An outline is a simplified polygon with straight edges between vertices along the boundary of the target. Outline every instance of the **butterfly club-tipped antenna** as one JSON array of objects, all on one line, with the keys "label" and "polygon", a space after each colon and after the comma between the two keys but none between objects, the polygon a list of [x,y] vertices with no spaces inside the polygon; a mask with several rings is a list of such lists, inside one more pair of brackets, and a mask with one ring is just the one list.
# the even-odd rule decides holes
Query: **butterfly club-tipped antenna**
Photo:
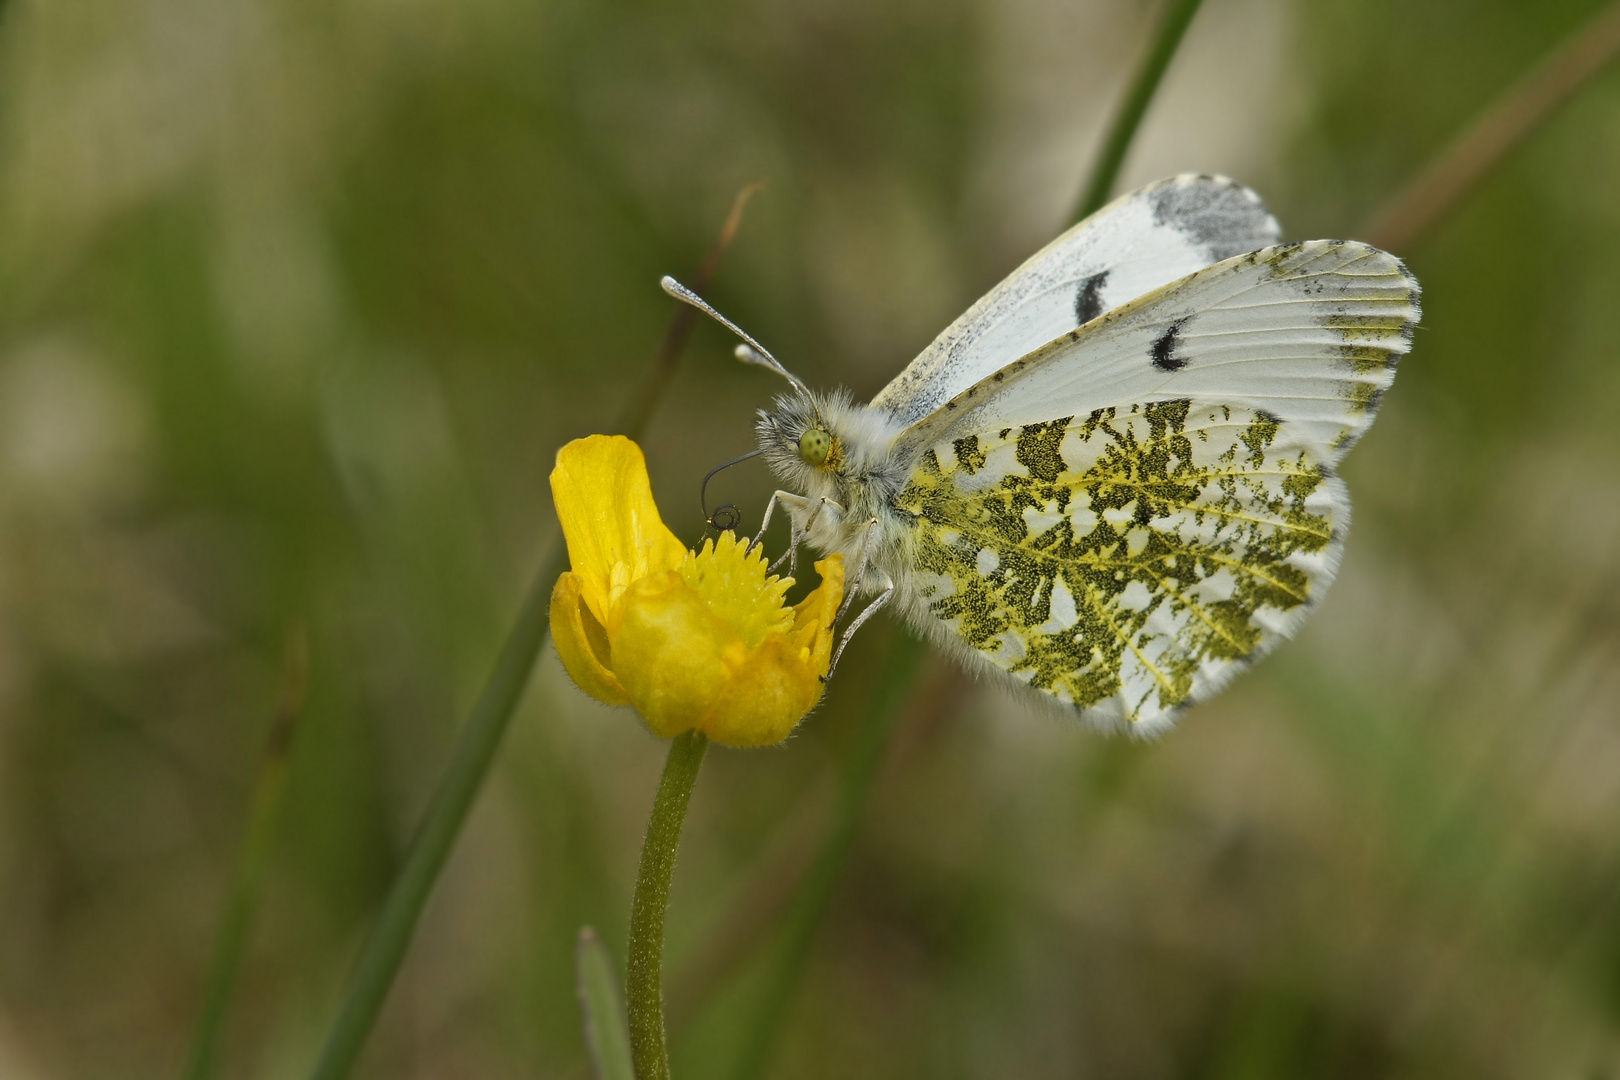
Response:
[{"label": "butterfly club-tipped antenna", "polygon": [[670,276],[666,275],[661,279],[661,287],[671,296],[703,312],[741,338],[745,344],[736,347],[734,354],[739,361],[768,368],[787,380],[804,395],[809,396],[809,389],[801,380],[790,372],[767,350],[757,341],[730,320],[721,314],[695,293]]}]

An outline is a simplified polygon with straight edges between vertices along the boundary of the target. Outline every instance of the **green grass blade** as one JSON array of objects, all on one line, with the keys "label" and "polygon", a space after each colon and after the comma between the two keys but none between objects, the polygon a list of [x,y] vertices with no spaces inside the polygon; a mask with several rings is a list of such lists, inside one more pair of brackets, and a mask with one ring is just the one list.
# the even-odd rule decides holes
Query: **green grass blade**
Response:
[{"label": "green grass blade", "polygon": [[1143,118],[1192,20],[1200,7],[1201,0],[1168,0],[1147,51],[1143,55],[1104,137],[1102,146],[1072,220],[1078,222],[1105,205]]},{"label": "green grass blade", "polygon": [[242,845],[239,850],[209,972],[203,1006],[184,1075],[189,1080],[205,1080],[214,1075],[231,1002],[237,984],[281,818],[290,750],[306,696],[308,660],[306,638],[297,630],[288,641],[282,697],[266,741]]},{"label": "green grass blade", "polygon": [[589,926],[580,930],[576,948],[577,993],[582,1014],[584,1038],[591,1061],[595,1080],[634,1080],[628,1027],[619,990],[615,963],[606,947]]},{"label": "green grass blade", "polygon": [[896,633],[877,688],[844,771],[834,815],[827,837],[787,916],[764,987],[756,1020],[749,1028],[733,1076],[738,1080],[755,1080],[762,1075],[778,1033],[788,1015],[815,938],[855,844],[861,819],[874,781],[887,750],[896,720],[927,649],[925,642],[902,629]]},{"label": "green grass blade", "polygon": [[559,536],[555,538],[470,717],[457,739],[452,756],[362,950],[347,993],[312,1076],[317,1080],[335,1080],[347,1076],[372,1028],[412,938],[423,908],[485,779],[547,635],[550,591],[557,577],[567,569],[567,552]]}]

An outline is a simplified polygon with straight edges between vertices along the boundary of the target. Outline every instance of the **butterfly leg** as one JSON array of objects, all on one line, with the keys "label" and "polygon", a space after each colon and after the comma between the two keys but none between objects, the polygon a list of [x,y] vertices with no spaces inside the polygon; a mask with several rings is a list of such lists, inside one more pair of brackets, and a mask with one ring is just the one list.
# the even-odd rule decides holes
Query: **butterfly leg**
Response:
[{"label": "butterfly leg", "polygon": [[[776,494],[784,497],[782,501],[789,507],[791,537],[788,551],[768,569],[773,573],[785,558],[789,560],[789,576],[797,576],[797,547],[808,535],[824,512],[832,516],[835,528],[845,511],[842,506],[830,499],[824,497],[818,500],[813,509],[805,512],[812,505],[808,499],[784,491]],[[799,519],[802,515],[804,519],[802,525]]]},{"label": "butterfly leg", "polygon": [[766,507],[760,528],[748,546],[747,553],[751,554],[752,550],[760,545],[772,519],[777,503],[781,502],[789,508],[790,519],[794,516],[794,510],[802,513],[808,509],[810,501],[803,497],[783,490],[777,490],[773,494]]},{"label": "butterfly leg", "polygon": [[751,554],[753,550],[761,545],[772,518],[775,507],[780,502],[787,507],[790,526],[790,537],[788,551],[768,568],[773,573],[784,560],[791,559],[792,566],[796,569],[796,549],[805,532],[798,527],[798,519],[806,514],[810,504],[807,498],[782,490],[776,490],[769,501],[759,530],[748,546],[746,554]]},{"label": "butterfly leg", "polygon": [[827,675],[822,678],[824,682],[831,677],[845,648],[857,630],[874,614],[891,600],[895,591],[894,583],[885,575],[881,575],[883,590],[877,598],[857,615],[847,627],[832,658]]},{"label": "butterfly leg", "polygon": [[849,577],[844,598],[835,620],[843,618],[861,587],[869,559],[871,538],[879,523],[878,519],[873,518],[866,525],[860,541],[860,548],[853,572]]}]

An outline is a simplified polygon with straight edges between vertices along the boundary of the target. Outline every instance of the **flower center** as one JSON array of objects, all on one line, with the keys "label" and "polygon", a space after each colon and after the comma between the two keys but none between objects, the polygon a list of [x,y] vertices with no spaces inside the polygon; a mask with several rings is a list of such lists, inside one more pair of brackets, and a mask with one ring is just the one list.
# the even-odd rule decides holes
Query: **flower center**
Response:
[{"label": "flower center", "polygon": [[689,554],[679,570],[686,583],[703,598],[713,612],[734,627],[749,649],[757,647],[773,632],[785,632],[793,628],[794,610],[783,605],[783,598],[795,580],[768,576],[762,547],[747,555],[747,543],[728,532],[721,535],[717,541],[706,541],[701,552]]}]

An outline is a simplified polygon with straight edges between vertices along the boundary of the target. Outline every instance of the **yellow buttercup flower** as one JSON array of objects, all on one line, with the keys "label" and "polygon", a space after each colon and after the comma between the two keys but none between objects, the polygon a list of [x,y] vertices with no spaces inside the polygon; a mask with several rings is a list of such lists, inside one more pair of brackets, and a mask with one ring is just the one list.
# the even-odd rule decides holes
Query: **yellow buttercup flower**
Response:
[{"label": "yellow buttercup flower", "polygon": [[796,606],[787,608],[782,599],[794,581],[767,575],[764,553],[727,533],[693,554],[664,525],[653,500],[642,451],[632,440],[617,436],[589,436],[560,449],[550,483],[573,569],[559,578],[552,595],[550,613],[553,640],[566,670],[581,689],[607,704],[634,706],[654,733],[668,738],[693,729],[731,747],[780,743],[820,699],[832,649],[832,628],[843,593],[843,563],[839,554],[815,563],[822,584]]}]

